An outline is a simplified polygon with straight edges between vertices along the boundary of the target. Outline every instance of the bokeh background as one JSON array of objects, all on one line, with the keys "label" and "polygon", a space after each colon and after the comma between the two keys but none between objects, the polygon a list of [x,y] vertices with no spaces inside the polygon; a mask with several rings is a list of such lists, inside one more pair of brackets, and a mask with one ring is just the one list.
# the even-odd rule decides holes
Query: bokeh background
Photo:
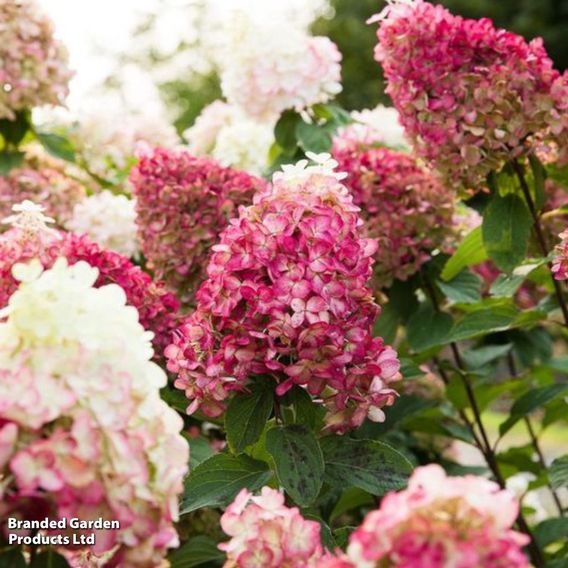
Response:
[{"label": "bokeh background", "polygon": [[[75,111],[110,105],[143,110],[145,115],[166,114],[180,132],[190,126],[203,107],[221,95],[214,62],[215,38],[233,8],[240,8],[272,19],[295,18],[317,34],[328,35],[339,47],[343,55],[344,89],[338,100],[347,109],[371,108],[380,102],[386,102],[380,68],[373,59],[372,53],[375,42],[375,26],[367,26],[365,20],[382,9],[386,2],[378,0],[46,0],[40,0],[55,21],[58,33],[70,50],[72,67],[77,71],[68,105]],[[560,70],[568,67],[568,0],[442,0],[452,11],[472,18],[489,17],[500,26],[517,32],[528,38],[543,37],[548,51]]]}]

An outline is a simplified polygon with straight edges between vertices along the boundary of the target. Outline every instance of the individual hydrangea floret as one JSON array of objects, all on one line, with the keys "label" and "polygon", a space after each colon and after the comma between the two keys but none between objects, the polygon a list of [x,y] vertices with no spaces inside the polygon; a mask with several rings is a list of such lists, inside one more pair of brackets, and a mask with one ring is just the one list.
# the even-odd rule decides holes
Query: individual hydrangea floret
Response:
[{"label": "individual hydrangea floret", "polygon": [[0,119],[14,120],[18,112],[44,105],[61,105],[68,94],[68,83],[72,75],[67,66],[67,51],[54,37],[52,21],[42,13],[36,0],[1,0],[0,5]]},{"label": "individual hydrangea floret", "polygon": [[284,495],[280,492],[265,486],[260,495],[255,496],[245,489],[240,492],[221,517],[221,527],[231,540],[218,546],[228,555],[223,568],[250,568],[254,567],[271,568],[315,568],[316,562],[322,555],[322,548],[320,540],[320,526],[318,522],[304,519],[297,507],[290,508],[285,505]]},{"label": "individual hydrangea floret", "polygon": [[344,182],[351,191],[354,203],[360,207],[366,235],[378,240],[379,247],[375,257],[375,285],[379,288],[388,288],[394,279],[405,280],[414,274],[432,257],[432,253],[443,248],[453,229],[454,197],[453,192],[440,182],[432,172],[418,164],[415,158],[408,154],[383,147],[340,146],[333,149],[333,153],[339,164],[339,170],[349,173]]},{"label": "individual hydrangea floret", "polygon": [[157,354],[161,355],[164,347],[171,342],[171,334],[177,323],[179,303],[175,296],[164,288],[163,284],[154,280],[139,267],[134,265],[129,259],[115,252],[106,250],[90,240],[87,236],[53,230],[45,223],[51,220],[43,216],[41,207],[29,202],[14,206],[14,215],[7,219],[13,228],[0,237],[0,308],[8,303],[10,297],[17,288],[17,283],[12,274],[13,266],[18,263],[26,262],[34,258],[39,259],[45,268],[50,268],[58,257],[65,257],[70,265],[83,261],[98,269],[99,275],[96,285],[117,284],[124,290],[129,304],[138,310],[140,321],[144,328],[154,333],[154,344]]},{"label": "individual hydrangea floret", "polygon": [[220,166],[217,162],[205,157],[195,157],[184,151],[171,151],[158,148],[141,156],[140,162],[132,172],[131,177],[137,204],[137,220],[142,249],[151,270],[177,292],[183,302],[191,302],[197,285],[202,281],[210,249],[230,218],[236,215],[239,205],[250,203],[255,192],[265,188],[264,180],[236,170]]},{"label": "individual hydrangea floret", "polygon": [[294,24],[274,19],[255,24],[250,16],[239,11],[231,20],[230,28],[224,32],[219,61],[222,92],[230,103],[242,108],[244,112],[259,120],[275,120],[284,110],[291,109],[301,110],[318,103],[325,103],[341,91],[340,76],[340,65],[341,55],[334,43],[328,37],[314,37]]},{"label": "individual hydrangea floret", "polygon": [[140,325],[136,309],[127,305],[125,292],[115,284],[95,287],[100,272],[83,261],[70,266],[61,257],[45,272],[39,260],[13,266],[13,277],[21,283],[0,314],[0,474],[2,478],[0,516],[31,520],[44,516],[55,520],[64,518],[95,519],[100,517],[120,522],[119,530],[98,530],[95,546],[89,551],[96,555],[105,555],[105,566],[125,566],[151,568],[160,565],[168,549],[179,544],[173,523],[178,519],[178,497],[182,490],[188,462],[188,444],[180,434],[183,423],[178,414],[160,399],[159,389],[167,384],[166,374],[152,361],[151,334]]},{"label": "individual hydrangea floret", "polygon": [[563,140],[559,147],[564,148],[568,129],[568,75],[563,77],[554,68],[540,38],[527,43],[521,36],[494,27],[490,19],[473,20],[455,16],[441,5],[434,5],[422,0],[394,0],[373,21],[380,21],[375,58],[383,67],[388,84],[387,91],[400,114],[401,121],[418,155],[429,161],[455,187],[464,190],[478,189],[484,185],[489,172],[500,169],[503,163],[523,155],[535,148],[531,141],[536,136]]},{"label": "individual hydrangea floret", "polygon": [[220,416],[232,392],[246,390],[253,375],[262,375],[264,380],[273,381],[277,396],[282,396],[295,385],[303,387],[328,410],[326,419],[329,429],[340,432],[359,426],[366,417],[379,421],[385,418],[382,408],[395,402],[396,392],[388,385],[399,377],[399,363],[395,351],[380,338],[372,336],[371,329],[380,310],[366,284],[372,273],[372,258],[376,251],[376,241],[360,236],[361,221],[347,189],[341,182],[342,174],[333,171],[335,163],[328,155],[310,156],[316,163],[309,166],[307,159],[274,175],[272,187],[255,196],[253,205],[241,209],[238,218],[231,221],[214,247],[207,270],[207,278],[197,293],[197,309],[179,328],[166,352],[169,370],[177,375],[175,386],[184,391],[190,402],[189,414],[199,409],[209,416]]},{"label": "individual hydrangea floret", "polygon": [[373,145],[382,145],[398,149],[406,149],[408,144],[403,127],[400,122],[399,115],[395,108],[379,105],[373,109],[365,109],[361,111],[355,111],[351,112],[352,124],[339,128],[333,139],[333,145],[335,149],[344,151],[360,148],[366,148]]},{"label": "individual hydrangea floret", "polygon": [[247,116],[238,108],[221,101],[215,101],[203,109],[193,126],[184,132],[184,137],[188,142],[189,151],[197,155],[212,155],[222,166],[231,166],[255,174],[261,174],[268,166],[269,151],[274,141],[274,121],[262,122],[254,120]]},{"label": "individual hydrangea floret", "polygon": [[71,217],[65,224],[65,228],[78,234],[86,234],[92,240],[105,249],[117,252],[127,257],[135,257],[139,249],[138,245],[135,202],[122,194],[116,195],[107,190],[90,196],[75,205]]},{"label": "individual hydrangea floret", "polygon": [[327,557],[318,564],[318,568],[374,568],[378,566],[408,568],[422,566],[430,568],[478,568],[482,567],[501,568],[529,568],[530,564],[521,550],[529,538],[512,530],[519,508],[513,493],[499,488],[494,482],[476,476],[448,477],[440,466],[434,464],[416,469],[406,490],[386,495],[379,509],[368,514],[359,528],[351,535],[346,555],[340,554],[339,558]]}]

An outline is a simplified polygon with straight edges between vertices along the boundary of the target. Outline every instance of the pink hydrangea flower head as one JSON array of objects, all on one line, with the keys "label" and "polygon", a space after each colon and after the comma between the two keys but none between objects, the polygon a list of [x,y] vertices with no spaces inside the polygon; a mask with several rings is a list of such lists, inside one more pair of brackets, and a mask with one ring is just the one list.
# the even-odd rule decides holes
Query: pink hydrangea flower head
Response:
[{"label": "pink hydrangea flower head", "polygon": [[0,219],[9,215],[13,205],[28,199],[45,206],[46,214],[54,218],[58,226],[62,227],[65,222],[71,218],[74,206],[84,199],[86,195],[86,189],[77,181],[67,174],[64,163],[43,153],[33,150],[27,150],[24,165],[10,171],[8,175],[0,176]]},{"label": "pink hydrangea flower head", "polygon": [[378,240],[379,247],[375,257],[374,269],[376,286],[381,289],[390,286],[394,279],[405,280],[419,270],[421,266],[431,258],[431,253],[444,247],[444,243],[452,233],[452,217],[454,213],[454,193],[440,182],[432,172],[418,164],[415,158],[408,154],[383,147],[334,146],[333,155],[339,163],[339,169],[348,173],[345,183],[352,193],[354,203],[360,207],[366,235]]},{"label": "pink hydrangea flower head", "polygon": [[135,265],[127,258],[117,253],[103,249],[85,236],[62,232],[51,229],[44,223],[51,219],[43,217],[40,206],[36,206],[32,203],[27,206],[25,204],[15,206],[15,215],[8,219],[14,227],[0,237],[0,307],[6,306],[13,292],[17,289],[17,281],[13,278],[12,269],[15,264],[37,258],[45,268],[50,268],[58,257],[65,257],[71,265],[83,260],[99,270],[96,287],[112,283],[119,285],[125,292],[128,304],[137,309],[142,327],[154,333],[153,345],[159,355],[170,342],[171,335],[177,324],[177,314],[180,306],[175,296],[166,290],[163,284],[154,280],[139,267]]},{"label": "pink hydrangea flower head", "polygon": [[327,423],[332,430],[340,432],[359,426],[365,418],[384,420],[382,408],[393,403],[397,393],[388,385],[399,377],[399,363],[395,351],[370,332],[379,310],[366,284],[372,273],[372,258],[376,251],[376,242],[361,235],[361,220],[347,188],[340,182],[344,175],[334,172],[335,162],[327,155],[311,157],[316,163],[311,165],[304,160],[275,174],[272,187],[256,195],[251,206],[241,209],[238,218],[232,220],[213,249],[205,281],[197,291],[197,308],[176,331],[173,342],[166,350],[169,371],[177,374],[176,387],[184,390],[190,402],[188,413],[199,409],[209,416],[220,416],[232,391],[245,391],[252,375],[261,375],[274,382],[277,395],[283,395],[295,385],[300,385],[327,408]]},{"label": "pink hydrangea flower head", "polygon": [[555,257],[553,263],[552,271],[553,275],[556,280],[568,280],[568,229],[559,234],[561,241],[555,248]]},{"label": "pink hydrangea flower head", "polygon": [[254,193],[265,187],[265,182],[261,179],[233,169],[223,167],[207,157],[195,157],[183,151],[171,151],[158,148],[141,156],[139,164],[132,171],[131,178],[137,203],[137,219],[142,249],[150,267],[157,276],[178,292],[184,303],[192,300],[195,287],[201,282],[210,249],[230,218],[237,214],[238,205],[250,203]]},{"label": "pink hydrangea flower head", "polygon": [[484,566],[495,568],[529,568],[530,564],[521,549],[528,541],[526,536],[511,530],[520,508],[512,492],[500,489],[494,482],[476,476],[448,477],[440,466],[434,464],[416,469],[406,490],[389,494],[382,500],[380,508],[368,514],[359,528],[351,535],[346,557],[322,560],[318,568],[373,568],[377,566],[395,566],[401,568],[477,568]]},{"label": "pink hydrangea flower head", "polygon": [[95,287],[99,271],[81,260],[70,267],[65,258],[60,258],[45,272],[39,259],[14,265],[12,272],[19,285],[0,315],[0,475],[3,479],[0,504],[0,515],[31,520],[43,515],[55,519],[68,518],[118,520],[119,530],[98,530],[91,554],[108,558],[104,565],[150,568],[160,565],[168,549],[179,544],[173,524],[178,518],[177,504],[187,470],[188,444],[179,434],[183,424],[178,414],[160,399],[159,389],[167,383],[167,376],[152,360],[151,334],[140,325],[136,309],[127,305],[124,290],[114,283]]},{"label": "pink hydrangea flower head", "polygon": [[316,562],[322,555],[322,548],[320,540],[320,526],[318,522],[304,519],[296,507],[290,508],[285,505],[284,495],[278,491],[265,486],[257,497],[243,489],[221,517],[221,527],[231,540],[218,546],[227,553],[227,560],[223,568],[315,568]]},{"label": "pink hydrangea flower head", "polygon": [[432,164],[449,183],[462,190],[478,189],[490,171],[500,169],[504,162],[533,150],[532,137],[541,133],[553,139],[564,139],[568,130],[568,116],[565,111],[568,91],[568,78],[559,76],[546,52],[540,38],[527,43],[521,36],[494,27],[489,19],[473,20],[455,16],[441,5],[434,5],[422,0],[394,0],[372,21],[380,21],[375,58],[383,67],[388,83],[387,91],[400,114],[402,123],[418,154]]},{"label": "pink hydrangea flower head", "polygon": [[230,26],[222,33],[218,61],[222,90],[229,103],[243,109],[246,114],[258,120],[267,121],[276,120],[284,110],[293,109],[300,111],[317,103],[325,103],[341,91],[340,74],[341,54],[336,46],[329,38],[322,36],[311,36],[298,25],[279,18],[262,19],[261,23],[254,20],[253,15],[238,10],[229,20]]},{"label": "pink hydrangea flower head", "polygon": [[68,94],[68,83],[72,75],[67,67],[67,53],[64,47],[54,38],[52,21],[42,14],[36,0],[3,0],[0,4],[0,58],[2,65],[0,72],[0,118],[14,120],[16,112],[47,104],[60,105]]}]

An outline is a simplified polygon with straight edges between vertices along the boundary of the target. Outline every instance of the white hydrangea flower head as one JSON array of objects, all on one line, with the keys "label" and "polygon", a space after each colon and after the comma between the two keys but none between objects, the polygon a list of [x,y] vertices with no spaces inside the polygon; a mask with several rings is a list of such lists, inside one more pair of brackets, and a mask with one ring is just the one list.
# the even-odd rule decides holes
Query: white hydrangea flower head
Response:
[{"label": "white hydrangea flower head", "polygon": [[229,103],[239,106],[248,114],[258,120],[274,120],[286,109],[302,110],[315,104],[327,102],[341,91],[340,74],[341,55],[334,43],[326,37],[313,37],[300,27],[288,22],[276,20],[267,21],[260,25],[244,12],[237,12],[231,19],[231,25],[225,31],[219,51],[219,66],[222,90]]},{"label": "white hydrangea flower head", "polygon": [[204,107],[192,126],[183,132],[183,137],[187,142],[188,150],[197,155],[206,155],[211,154],[215,147],[216,141],[222,129],[226,126],[231,125],[234,121],[234,117],[236,109],[224,101],[217,100]]},{"label": "white hydrangea flower head", "polygon": [[67,118],[67,121],[72,122],[70,136],[78,152],[91,172],[105,179],[111,176],[113,170],[125,170],[135,161],[135,157],[138,147],[145,144],[153,146],[176,147],[179,143],[179,138],[173,126],[162,116],[141,113],[135,114],[126,110],[115,109],[111,111],[106,108],[86,108],[81,114],[79,119]]},{"label": "white hydrangea flower head", "polygon": [[[151,334],[140,325],[136,308],[127,305],[125,292],[116,284],[93,288],[99,270],[82,261],[68,267],[67,261],[60,257],[50,270],[43,271],[39,260],[13,266],[13,276],[22,282],[0,315],[0,441],[10,437],[11,443],[3,446],[0,472],[5,490],[10,492],[13,515],[26,517],[25,496],[32,494],[41,497],[57,517],[95,518],[99,516],[120,520],[120,530],[100,532],[96,552],[104,557],[117,555],[121,566],[160,566],[167,549],[179,545],[173,523],[178,517],[177,503],[187,469],[188,445],[180,435],[183,419],[160,398],[159,389],[168,383],[164,371],[152,361]],[[19,502],[24,503],[24,510],[19,511]]]},{"label": "white hydrangea flower head", "polygon": [[185,131],[183,135],[187,141],[189,151],[197,155],[211,155],[224,166],[231,166],[257,175],[262,173],[268,166],[268,157],[270,148],[274,141],[274,121],[257,121],[244,114],[242,110],[221,100],[217,100],[204,108],[192,127]]},{"label": "white hydrangea flower head", "polygon": [[339,150],[350,147],[352,144],[366,146],[379,144],[398,149],[408,150],[410,147],[405,135],[404,127],[400,124],[398,111],[393,107],[379,105],[373,109],[367,109],[351,112],[353,123],[340,128],[334,138],[334,147]]},{"label": "white hydrangea flower head", "polygon": [[124,195],[115,195],[108,190],[89,196],[74,207],[71,219],[64,226],[69,230],[78,234],[86,234],[95,242],[105,249],[114,251],[129,257],[135,257],[139,251],[136,222],[135,201]]}]

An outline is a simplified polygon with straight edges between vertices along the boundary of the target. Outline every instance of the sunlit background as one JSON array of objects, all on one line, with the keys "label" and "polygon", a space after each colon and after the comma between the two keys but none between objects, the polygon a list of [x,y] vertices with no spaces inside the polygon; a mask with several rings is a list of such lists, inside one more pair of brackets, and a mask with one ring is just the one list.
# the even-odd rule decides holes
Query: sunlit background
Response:
[{"label": "sunlit background", "polygon": [[[68,103],[69,108],[73,113],[112,108],[153,115],[166,116],[181,132],[191,124],[204,106],[221,95],[213,61],[216,38],[235,9],[241,9],[261,20],[295,19],[299,25],[312,28],[315,34],[330,36],[343,54],[342,74],[345,88],[339,97],[340,104],[349,109],[371,108],[381,102],[388,104],[380,71],[372,56],[376,29],[365,24],[366,19],[384,7],[384,0],[39,0],[55,22],[57,34],[67,45],[75,74]],[[489,16],[499,25],[515,31],[530,39],[541,35],[557,67],[564,70],[568,62],[568,3],[555,0],[500,0],[440,0],[450,9],[467,17]]]}]

